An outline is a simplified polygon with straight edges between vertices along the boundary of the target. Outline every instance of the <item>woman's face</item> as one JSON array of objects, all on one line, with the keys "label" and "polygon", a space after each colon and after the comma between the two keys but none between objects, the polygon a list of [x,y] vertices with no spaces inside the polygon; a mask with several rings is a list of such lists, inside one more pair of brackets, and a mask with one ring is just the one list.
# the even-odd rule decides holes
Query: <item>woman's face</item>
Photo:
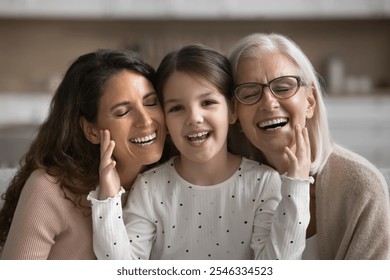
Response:
[{"label": "woman's face", "polygon": [[[311,86],[301,86],[298,92],[292,97],[285,99],[279,99],[272,95],[268,88],[264,88],[262,99],[256,103],[251,105],[245,105],[235,101],[238,118],[244,133],[254,146],[261,150],[268,160],[277,154],[284,154],[284,148],[287,146],[295,150],[294,126],[299,123],[302,128],[306,125],[306,119],[312,118],[315,104],[313,90]],[[289,75],[301,76],[298,68],[294,62],[282,54],[278,53],[269,53],[253,58],[244,58],[239,61],[236,77],[236,85],[248,82],[256,82],[264,84],[278,77]]]},{"label": "woman's face", "polygon": [[104,86],[103,93],[99,103],[98,117],[97,122],[98,129],[106,129],[110,131],[111,135],[111,139],[115,141],[115,147],[113,156],[119,165],[135,166],[146,165],[154,163],[160,159],[163,150],[166,133],[165,121],[162,109],[158,101],[157,95],[151,83],[144,77],[136,72],[122,71],[107,80]]},{"label": "woman's face", "polygon": [[197,163],[206,162],[212,159],[216,159],[226,154],[227,148],[227,135],[229,126],[229,122],[233,122],[234,118],[228,103],[223,94],[212,84],[203,78],[194,76],[181,72],[175,72],[168,79],[164,87],[164,109],[168,130],[175,145],[180,152],[182,159],[186,159]]}]

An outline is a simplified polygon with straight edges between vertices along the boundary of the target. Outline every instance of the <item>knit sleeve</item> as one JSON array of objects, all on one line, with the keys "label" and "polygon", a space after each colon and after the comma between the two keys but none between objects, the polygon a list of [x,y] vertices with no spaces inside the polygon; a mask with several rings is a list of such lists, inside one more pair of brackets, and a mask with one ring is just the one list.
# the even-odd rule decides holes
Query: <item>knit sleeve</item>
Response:
[{"label": "knit sleeve", "polygon": [[[252,246],[256,259],[301,259],[305,244],[306,231],[310,218],[309,199],[310,201],[309,190],[310,180],[304,180],[292,179],[285,176],[280,177],[276,172],[270,175],[267,185],[261,199],[262,202],[256,210],[254,226],[252,238]],[[279,200],[279,204],[274,202]]]},{"label": "knit sleeve", "polygon": [[96,191],[92,191],[88,197],[92,204],[93,234],[94,251],[98,259],[112,259],[116,260],[123,259],[148,259],[150,254],[155,234],[155,226],[148,218],[150,211],[146,210],[150,204],[149,201],[147,189],[142,183],[142,175],[136,181],[133,186],[125,208],[122,208],[121,200],[121,196],[124,192],[123,188],[114,198],[109,198],[105,200],[97,200]]},{"label": "knit sleeve", "polygon": [[98,189],[89,193],[88,198],[91,202],[92,212],[93,234],[93,246],[96,257],[99,259],[107,260],[112,259],[116,260],[121,259],[131,259],[129,241],[123,219],[121,196],[124,192],[123,187],[115,197],[102,200],[97,200],[97,195]]},{"label": "knit sleeve", "polygon": [[55,238],[65,230],[67,224],[66,217],[63,212],[65,208],[64,203],[70,203],[69,201],[65,201],[63,192],[56,183],[52,182],[47,174],[42,171],[34,173],[28,180],[22,191],[14,216],[13,220],[2,255],[2,259],[47,259],[50,253],[52,247],[55,243]]}]

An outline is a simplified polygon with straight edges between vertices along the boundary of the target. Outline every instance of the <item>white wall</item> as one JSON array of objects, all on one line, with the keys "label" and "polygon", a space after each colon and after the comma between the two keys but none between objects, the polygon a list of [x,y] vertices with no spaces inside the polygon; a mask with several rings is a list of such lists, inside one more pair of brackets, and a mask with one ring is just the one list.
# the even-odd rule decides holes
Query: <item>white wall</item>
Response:
[{"label": "white wall", "polygon": [[363,97],[339,97],[325,99],[328,110],[328,116],[331,133],[332,138],[337,142],[364,156],[381,168],[390,167],[390,96],[374,97],[365,96]]}]

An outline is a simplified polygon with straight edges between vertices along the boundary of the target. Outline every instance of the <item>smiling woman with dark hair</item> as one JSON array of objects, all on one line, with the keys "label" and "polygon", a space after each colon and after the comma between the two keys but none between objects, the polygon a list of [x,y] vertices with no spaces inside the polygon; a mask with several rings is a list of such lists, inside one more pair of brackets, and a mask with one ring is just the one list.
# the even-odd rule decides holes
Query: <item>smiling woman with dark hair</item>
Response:
[{"label": "smiling woman with dark hair", "polygon": [[81,56],[71,65],[53,97],[49,114],[24,158],[19,169],[2,198],[5,202],[0,214],[0,247],[3,259],[95,259],[92,243],[92,224],[90,204],[85,197],[99,184],[100,145],[102,130],[108,130],[117,144],[113,153],[122,186],[129,189],[137,175],[149,165],[158,161],[162,154],[165,138],[165,127],[164,116],[154,88],[155,72],[138,54],[131,51],[111,50],[101,50]]}]

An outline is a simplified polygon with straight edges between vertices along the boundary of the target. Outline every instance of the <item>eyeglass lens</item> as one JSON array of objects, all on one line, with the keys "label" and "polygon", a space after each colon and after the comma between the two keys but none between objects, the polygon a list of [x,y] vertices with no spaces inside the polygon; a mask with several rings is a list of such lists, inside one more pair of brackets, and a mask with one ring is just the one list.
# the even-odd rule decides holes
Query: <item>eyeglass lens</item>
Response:
[{"label": "eyeglass lens", "polygon": [[271,81],[267,84],[251,83],[244,84],[236,88],[235,93],[236,96],[239,101],[245,104],[251,104],[255,103],[260,100],[266,87],[268,87],[274,96],[282,99],[291,97],[298,91],[299,87],[299,77],[287,76],[277,78]]}]

